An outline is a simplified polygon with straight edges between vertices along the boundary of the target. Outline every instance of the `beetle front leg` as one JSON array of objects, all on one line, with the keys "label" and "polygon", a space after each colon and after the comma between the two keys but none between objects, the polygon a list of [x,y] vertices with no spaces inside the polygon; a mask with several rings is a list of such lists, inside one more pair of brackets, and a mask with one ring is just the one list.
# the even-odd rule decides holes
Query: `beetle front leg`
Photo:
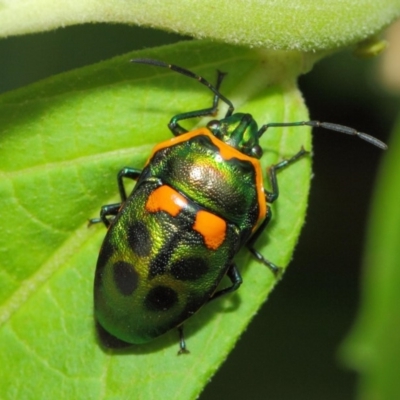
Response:
[{"label": "beetle front leg", "polygon": [[281,161],[277,164],[273,165],[268,168],[268,173],[272,191],[266,191],[266,199],[267,203],[272,203],[278,199],[279,195],[279,190],[277,178],[277,171],[288,166],[289,165],[295,162],[299,159],[310,152],[301,147],[300,151],[290,158]]},{"label": "beetle front leg", "polygon": [[[217,71],[218,75],[217,76],[216,91],[214,95],[213,102],[212,106],[208,108],[197,110],[176,115],[171,119],[168,125],[169,128],[174,135],[174,136],[178,136],[182,134],[187,133],[187,130],[180,125],[179,122],[185,119],[187,119],[204,116],[212,115],[216,114],[218,108],[218,104],[220,97],[218,93],[219,88],[223,79],[226,74],[220,71]],[[200,80],[203,79],[202,83],[206,81],[206,85],[209,83],[202,78],[198,76],[196,78]]]}]

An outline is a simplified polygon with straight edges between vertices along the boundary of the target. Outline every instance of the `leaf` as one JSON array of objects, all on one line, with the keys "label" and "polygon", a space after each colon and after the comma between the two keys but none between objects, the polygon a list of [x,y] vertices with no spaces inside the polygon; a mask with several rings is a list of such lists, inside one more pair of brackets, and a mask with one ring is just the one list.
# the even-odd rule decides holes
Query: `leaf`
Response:
[{"label": "leaf", "polygon": [[[97,339],[93,318],[92,287],[97,255],[106,230],[101,226],[87,227],[87,219],[98,216],[101,205],[119,201],[115,175],[123,166],[142,167],[154,144],[172,137],[166,126],[172,116],[181,112],[202,108],[211,104],[212,93],[195,81],[168,70],[129,63],[132,57],[157,58],[189,68],[213,81],[218,70],[229,72],[223,83],[222,91],[240,111],[251,112],[260,123],[306,120],[307,112],[296,86],[296,77],[307,62],[299,54],[269,53],[205,42],[185,42],[177,45],[137,52],[51,78],[28,87],[2,96],[0,111],[0,165],[2,178],[0,182],[0,210],[3,227],[0,238],[1,264],[0,275],[0,350],[2,365],[0,376],[1,399],[62,398],[80,399],[127,398],[144,399],[165,398],[165,393],[173,393],[174,398],[195,398],[225,358],[276,282],[270,271],[253,260],[247,252],[241,252],[237,260],[245,281],[237,293],[206,306],[185,325],[186,338],[191,354],[177,357],[177,334],[174,330],[148,344],[124,349],[105,349]],[[273,206],[274,220],[258,242],[257,247],[269,260],[287,266],[304,220],[310,177],[310,159],[304,158],[291,167],[279,172],[280,198]],[[261,142],[266,154],[262,160],[264,168],[294,154],[303,146],[310,150],[310,137],[308,128],[274,128],[265,133]],[[203,120],[191,122],[204,125]]]},{"label": "leaf", "polygon": [[400,294],[398,289],[400,284],[400,275],[398,249],[400,241],[400,185],[400,121],[394,131],[393,138],[379,177],[365,252],[365,272],[361,310],[354,328],[347,339],[342,350],[342,355],[348,365],[358,371],[360,375],[360,399],[396,399],[400,391],[400,385],[398,377],[398,368],[400,361],[400,315],[398,309],[400,302]]},{"label": "leaf", "polygon": [[104,2],[94,2],[90,0],[74,0],[64,1],[42,0],[3,1],[0,7],[0,36],[16,35],[44,31],[77,24],[99,22],[134,24],[153,27],[192,36],[200,39],[209,38],[233,44],[272,49],[311,51],[331,50],[357,43],[378,34],[400,15],[400,0],[384,0],[378,1],[362,0],[321,1],[317,3],[306,0],[256,1],[204,0],[195,2],[175,0],[164,2],[153,0],[141,1],[137,0]]}]

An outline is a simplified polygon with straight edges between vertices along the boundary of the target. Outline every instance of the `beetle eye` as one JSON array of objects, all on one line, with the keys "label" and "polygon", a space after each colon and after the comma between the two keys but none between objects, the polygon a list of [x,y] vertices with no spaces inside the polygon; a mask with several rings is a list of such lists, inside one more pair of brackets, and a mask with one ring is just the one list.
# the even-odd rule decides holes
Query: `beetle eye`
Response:
[{"label": "beetle eye", "polygon": [[251,153],[250,155],[255,158],[260,159],[262,157],[263,153],[263,152],[262,148],[258,145],[254,145],[251,149]]},{"label": "beetle eye", "polygon": [[220,121],[216,120],[212,120],[208,122],[207,127],[208,128],[213,132],[215,133],[215,132],[219,131],[221,125]]}]

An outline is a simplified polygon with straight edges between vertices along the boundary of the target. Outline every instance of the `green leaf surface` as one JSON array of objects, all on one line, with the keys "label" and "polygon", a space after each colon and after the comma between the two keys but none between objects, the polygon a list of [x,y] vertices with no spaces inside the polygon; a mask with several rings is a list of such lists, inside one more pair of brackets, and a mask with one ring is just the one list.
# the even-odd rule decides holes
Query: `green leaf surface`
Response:
[{"label": "green leaf surface", "polygon": [[364,400],[383,399],[394,399],[398,398],[400,391],[399,369],[400,361],[400,315],[399,311],[400,297],[400,264],[399,260],[400,224],[400,119],[392,135],[393,140],[389,144],[389,148],[379,176],[367,243],[365,255],[365,273],[361,311],[356,324],[345,344],[342,352],[347,364],[360,373],[360,383],[359,398]]},{"label": "green leaf surface", "polygon": [[334,49],[359,42],[377,34],[400,15],[400,0],[383,0],[379,1],[367,0],[321,0],[317,2],[308,0],[289,0],[271,1],[249,0],[218,0],[187,1],[177,0],[164,1],[152,0],[132,0],[128,2],[123,0],[104,1],[78,0],[61,1],[57,0],[21,0],[0,2],[0,36],[4,36],[44,31],[76,24],[100,22],[134,24],[153,27],[192,36],[196,38],[210,38],[233,44],[272,49],[315,51]]},{"label": "green leaf surface", "polygon": [[[276,282],[270,271],[253,260],[245,250],[236,259],[245,280],[238,292],[206,306],[185,325],[186,338],[191,355],[177,356],[177,334],[174,330],[148,344],[122,349],[104,349],[96,336],[93,313],[92,287],[97,255],[106,230],[102,225],[87,227],[87,219],[98,216],[101,205],[119,201],[115,175],[123,166],[142,167],[154,144],[172,137],[166,126],[172,116],[181,112],[203,108],[211,104],[212,93],[195,81],[165,69],[128,63],[132,57],[156,58],[186,67],[214,81],[217,69],[228,72],[221,91],[236,105],[238,111],[251,112],[259,123],[308,120],[303,100],[296,86],[296,77],[308,67],[306,60],[297,53],[268,53],[206,42],[186,42],[177,45],[137,52],[51,78],[20,90],[3,95],[0,99],[0,212],[3,223],[0,235],[0,342],[0,398],[5,399],[120,399],[195,398],[225,358]],[[304,219],[310,178],[310,159],[306,157],[279,173],[280,198],[273,206],[273,221],[256,246],[267,258],[281,266],[288,265]],[[261,139],[265,152],[262,162],[264,168],[294,154],[303,146],[310,150],[309,128],[272,128]],[[205,120],[186,123],[201,126]]]}]

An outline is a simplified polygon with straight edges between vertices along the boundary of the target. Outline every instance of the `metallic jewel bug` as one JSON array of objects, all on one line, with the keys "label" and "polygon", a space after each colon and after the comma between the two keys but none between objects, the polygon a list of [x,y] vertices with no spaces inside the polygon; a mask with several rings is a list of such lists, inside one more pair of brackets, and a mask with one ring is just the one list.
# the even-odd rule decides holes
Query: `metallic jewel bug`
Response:
[{"label": "metallic jewel bug", "polygon": [[[255,249],[255,243],[272,218],[270,206],[279,196],[277,172],[307,154],[303,148],[292,157],[269,167],[268,172],[272,190],[264,190],[260,161],[263,153],[258,140],[269,128],[303,126],[322,128],[356,136],[382,149],[388,148],[383,142],[369,135],[341,125],[315,121],[268,123],[259,128],[251,114],[234,113],[234,107],[230,100],[220,93],[219,88],[225,74],[218,71],[217,84],[214,86],[201,76],[178,66],[151,59],[136,59],[131,62],[167,68],[193,79],[208,88],[214,95],[211,107],[175,115],[167,125],[175,137],[156,145],[142,170],[125,166],[119,173],[117,178],[121,203],[102,206],[99,218],[90,219],[90,224],[102,222],[108,229],[98,257],[94,286],[94,307],[97,321],[106,332],[125,342],[135,344],[146,343],[174,328],[178,329],[180,337],[180,353],[187,353],[182,324],[208,302],[238,289],[243,281],[233,257],[245,246],[255,258],[270,269],[277,276],[280,269]],[[228,106],[224,118],[212,120],[204,127],[189,132],[180,125],[181,121],[192,118],[215,115],[220,100]],[[137,182],[128,197],[123,181],[124,177]],[[218,285],[225,275],[230,279],[231,286],[217,290]]]}]

